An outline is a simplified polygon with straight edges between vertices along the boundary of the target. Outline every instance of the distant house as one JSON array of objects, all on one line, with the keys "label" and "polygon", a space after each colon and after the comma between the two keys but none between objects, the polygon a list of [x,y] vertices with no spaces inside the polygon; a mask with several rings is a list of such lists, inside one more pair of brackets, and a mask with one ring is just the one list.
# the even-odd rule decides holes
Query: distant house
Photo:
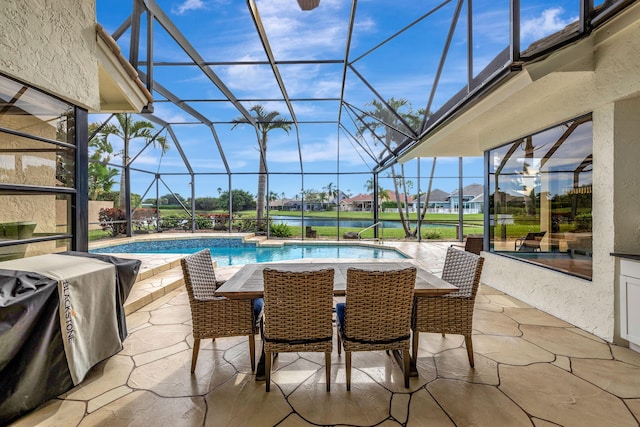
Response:
[{"label": "distant house", "polygon": [[[431,191],[428,204],[428,212],[435,213],[453,213],[458,211],[458,190],[448,193],[439,189],[435,189]],[[482,184],[471,184],[463,188],[463,208],[465,213],[479,213],[483,212],[484,200],[484,193]],[[373,209],[373,194],[359,194],[353,197],[341,199],[339,203],[339,207],[340,211],[356,211],[371,212]],[[395,204],[398,199],[403,202],[403,206],[407,204],[412,212],[416,212],[418,208],[423,209],[426,198],[426,195],[422,195],[418,200],[411,196],[407,196],[405,202],[405,197],[402,193],[397,197],[395,191],[387,191],[388,196],[385,200]],[[390,212],[397,211],[397,208],[385,208],[385,211]],[[379,200],[379,207],[383,201]]]},{"label": "distant house", "polygon": [[339,201],[340,211],[358,211],[369,212],[373,210],[373,195],[369,194],[359,194],[355,196],[343,199]]},{"label": "distant house", "polygon": [[[448,207],[450,203],[449,198],[449,193],[446,192],[439,189],[433,189],[429,194],[429,199],[427,209],[434,210],[443,209]],[[423,194],[421,197],[414,202],[414,210],[418,209],[423,209],[427,198],[427,194]]]},{"label": "distant house", "polygon": [[406,199],[404,194],[395,195],[397,194],[393,191],[390,190],[386,193],[388,193],[388,201],[395,203],[399,200],[403,203],[403,206],[407,204],[410,205],[414,204],[413,203],[413,197],[411,196],[407,196]]},{"label": "distant house", "polygon": [[[431,191],[427,208],[427,212],[434,213],[458,213],[459,198],[458,196],[459,192],[457,189],[450,193],[445,192],[439,189],[435,189]],[[463,207],[464,213],[479,213],[483,212],[484,202],[484,189],[482,185],[476,183],[463,187]],[[426,200],[426,194],[419,197],[421,198],[412,205],[415,210],[423,208]]]},{"label": "distant house", "polygon": [[[483,208],[484,188],[482,184],[473,183],[467,186],[463,187],[462,198],[463,208],[466,213],[479,213],[483,212]],[[456,188],[449,196],[449,202],[450,200],[449,208],[453,211],[458,211],[459,199],[459,192]]]}]

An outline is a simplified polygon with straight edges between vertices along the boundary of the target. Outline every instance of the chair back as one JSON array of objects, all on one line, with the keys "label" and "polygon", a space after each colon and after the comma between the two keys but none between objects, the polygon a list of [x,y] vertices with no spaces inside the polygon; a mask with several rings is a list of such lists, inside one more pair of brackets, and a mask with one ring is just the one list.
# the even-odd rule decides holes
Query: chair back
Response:
[{"label": "chair back", "polygon": [[442,279],[458,287],[459,291],[446,295],[453,297],[468,297],[475,298],[481,275],[484,258],[480,256],[470,252],[458,250],[450,247],[447,252],[443,269]]},{"label": "chair back", "polygon": [[214,293],[217,287],[217,283],[214,269],[209,249],[205,249],[181,259],[181,263],[186,287],[190,300],[210,300],[215,298]]},{"label": "chair back", "polygon": [[470,235],[466,238],[464,250],[473,253],[480,256],[480,253],[483,249],[483,236],[472,236]]},{"label": "chair back", "polygon": [[408,350],[410,333],[412,305],[416,279],[416,268],[412,267],[401,270],[387,271],[369,271],[350,267],[347,272],[346,305],[346,311],[344,323],[344,339],[346,351],[374,350],[390,348],[406,345]]},{"label": "chair back", "polygon": [[333,269],[326,269],[314,271],[293,272],[265,268],[263,272],[264,284],[264,338],[266,351],[308,351],[331,352],[332,347],[333,327],[332,321],[333,309],[333,289],[335,273]]},{"label": "chair back", "polygon": [[541,242],[545,235],[547,231],[541,231],[539,232],[528,232],[524,239],[517,239],[516,242],[521,242],[521,244],[517,251],[524,252],[529,252],[536,251],[540,249]]}]

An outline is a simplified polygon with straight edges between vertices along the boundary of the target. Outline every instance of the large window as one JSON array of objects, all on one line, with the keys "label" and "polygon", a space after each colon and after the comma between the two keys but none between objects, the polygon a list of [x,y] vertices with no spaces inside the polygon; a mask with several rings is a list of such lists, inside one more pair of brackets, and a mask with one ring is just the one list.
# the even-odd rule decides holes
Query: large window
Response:
[{"label": "large window", "polygon": [[0,260],[16,258],[72,249],[74,210],[77,206],[76,129],[76,118],[77,110],[74,106],[19,82],[0,75],[0,205]]},{"label": "large window", "polygon": [[592,120],[590,115],[566,122],[542,132],[525,137],[489,151],[488,156],[490,207],[490,227],[491,251],[515,257],[585,278],[592,278]]}]

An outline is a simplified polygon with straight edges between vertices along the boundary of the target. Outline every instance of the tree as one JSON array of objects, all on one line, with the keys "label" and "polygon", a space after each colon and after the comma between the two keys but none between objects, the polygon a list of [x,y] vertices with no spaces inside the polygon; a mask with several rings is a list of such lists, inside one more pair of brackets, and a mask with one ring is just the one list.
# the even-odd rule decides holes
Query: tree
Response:
[{"label": "tree", "polygon": [[212,197],[203,197],[199,198],[195,198],[195,210],[211,211],[216,209],[217,203],[217,199],[216,199]]},{"label": "tree", "polygon": [[[385,189],[381,186],[379,184],[378,189],[378,198],[383,201],[388,201],[390,200],[390,196],[389,191]],[[368,179],[366,182],[364,188],[365,186],[366,191],[370,193],[374,191],[373,179]]]},{"label": "tree", "polygon": [[[374,99],[370,104],[373,108],[368,111],[359,118],[363,124],[359,130],[361,135],[368,133],[373,134],[374,143],[381,142],[384,146],[379,155],[380,159],[404,141],[408,137],[398,129],[406,129],[408,125],[417,130],[421,122],[420,117],[424,116],[424,109],[414,113],[409,102],[405,99],[390,98],[387,103],[398,115],[394,114],[383,102]],[[398,210],[405,233],[405,237],[414,237],[418,230],[412,232],[409,217],[408,193],[404,175],[404,164],[400,164],[400,173],[395,172],[395,165],[391,165],[391,171]],[[400,190],[404,196],[404,211],[403,204]],[[402,112],[402,108],[408,108],[408,111]]]},{"label": "tree", "polygon": [[[243,190],[234,189],[232,192],[232,209],[234,212],[244,210],[255,209],[256,205],[253,195]],[[229,191],[223,191],[217,201],[217,208],[221,210],[228,211],[229,207]]]},{"label": "tree", "polygon": [[318,194],[317,192],[317,196],[322,208],[324,209],[325,202],[327,201],[327,193],[323,192],[319,192]]},{"label": "tree", "polygon": [[188,202],[178,193],[173,194],[169,193],[162,196],[160,196],[160,200],[167,200],[165,201],[167,202],[163,204],[172,205],[176,205],[185,204]]},{"label": "tree", "polygon": [[[278,193],[274,192],[275,191],[270,191],[267,197],[269,202],[270,202],[270,205],[277,200],[278,200],[279,196]],[[270,210],[274,208],[270,206]]]},{"label": "tree", "polygon": [[152,131],[155,129],[151,122],[144,120],[135,121],[132,114],[121,113],[117,113],[113,116],[116,118],[116,123],[109,123],[100,130],[99,134],[107,138],[114,136],[123,140],[123,150],[117,154],[122,158],[122,167],[120,183],[119,201],[118,206],[122,208],[125,206],[125,192],[127,184],[125,177],[125,168],[128,164],[130,160],[129,151],[130,143],[132,140],[140,138],[144,140],[145,145],[153,144],[154,149],[157,145],[161,149],[163,155],[170,148],[166,138],[162,136],[153,137]]},{"label": "tree", "polygon": [[[93,137],[89,143],[89,147],[93,148],[94,150],[90,157],[90,161],[88,167],[88,194],[90,200],[105,200],[104,197],[112,191],[112,188],[115,184],[115,177],[118,173],[118,169],[107,167],[113,154],[113,148],[105,136]],[[93,133],[91,127],[89,133]]]},{"label": "tree", "polygon": [[338,189],[334,186],[333,182],[331,182],[326,186],[322,188],[326,191],[327,198],[330,203],[337,203],[338,191]]},{"label": "tree", "polygon": [[[256,210],[256,218],[259,222],[264,219],[266,192],[266,166],[267,136],[270,131],[276,129],[282,129],[288,134],[291,129],[291,123],[287,120],[280,116],[280,112],[272,111],[267,113],[262,105],[258,104],[253,106],[250,110],[256,122],[256,129],[260,154],[260,160],[258,182],[258,188]],[[233,120],[232,130],[238,125],[248,123],[248,121],[244,116]]]}]

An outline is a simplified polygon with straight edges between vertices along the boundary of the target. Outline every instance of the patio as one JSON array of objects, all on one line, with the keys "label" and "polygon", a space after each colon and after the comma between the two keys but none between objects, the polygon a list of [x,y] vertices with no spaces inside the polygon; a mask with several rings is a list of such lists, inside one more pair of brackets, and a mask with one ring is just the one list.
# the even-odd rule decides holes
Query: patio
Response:
[{"label": "patio", "polygon": [[[391,357],[383,353],[354,353],[352,391],[347,393],[345,385],[344,357],[338,357],[335,336],[332,360],[332,390],[327,394],[324,382],[324,356],[320,354],[281,354],[275,361],[271,394],[265,393],[264,382],[256,382],[250,370],[245,338],[229,338],[203,342],[195,375],[189,373],[192,342],[189,305],[185,287],[179,287],[128,315],[129,334],[122,352],[95,367],[87,380],[77,387],[16,422],[15,426],[54,425],[122,425],[223,426],[382,425],[386,426],[457,425],[613,426],[638,425],[640,412],[640,354],[609,343],[483,284],[477,297],[474,319],[475,371],[469,367],[462,336],[421,334],[418,362],[419,378],[412,378],[409,390],[403,387],[402,373]],[[422,261],[435,273],[440,272],[448,242],[415,244],[398,242],[392,244]],[[238,267],[227,267],[216,270],[220,275],[229,277]],[[145,257],[147,268],[154,263],[153,257]]]}]

